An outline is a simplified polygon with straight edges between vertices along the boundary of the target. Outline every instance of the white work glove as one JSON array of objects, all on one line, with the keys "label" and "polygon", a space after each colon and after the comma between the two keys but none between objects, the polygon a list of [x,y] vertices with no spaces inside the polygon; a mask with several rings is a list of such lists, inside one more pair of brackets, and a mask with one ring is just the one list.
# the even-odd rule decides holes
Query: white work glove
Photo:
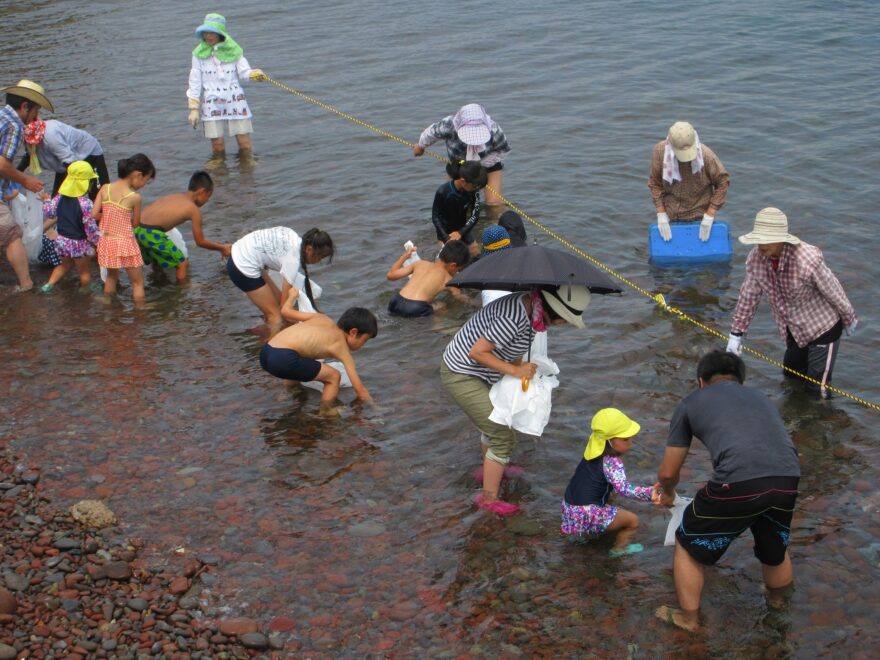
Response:
[{"label": "white work glove", "polygon": [[715,218],[708,214],[704,214],[700,226],[699,237],[700,241],[705,242],[709,240],[713,223]]},{"label": "white work glove", "polygon": [[856,329],[858,325],[858,319],[854,319],[852,323],[848,326],[845,326],[844,329],[846,336],[852,336]]},{"label": "white work glove", "polygon": [[662,239],[667,242],[671,240],[672,236],[668,214],[664,213],[657,213],[657,227]]},{"label": "white work glove", "polygon": [[729,336],[729,340],[726,349],[727,352],[730,352],[736,355],[741,355],[742,351],[742,336],[738,336],[731,333]]},{"label": "white work glove", "polygon": [[250,71],[249,78],[254,81],[260,82],[268,80],[268,76],[259,68],[255,68]]},{"label": "white work glove", "polygon": [[192,128],[196,129],[200,118],[199,103],[197,99],[188,98],[188,109],[189,107],[188,121]]}]

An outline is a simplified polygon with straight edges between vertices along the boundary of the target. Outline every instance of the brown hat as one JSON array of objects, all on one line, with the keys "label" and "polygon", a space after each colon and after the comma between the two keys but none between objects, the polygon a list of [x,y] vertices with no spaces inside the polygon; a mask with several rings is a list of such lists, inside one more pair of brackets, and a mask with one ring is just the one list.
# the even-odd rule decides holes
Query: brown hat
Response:
[{"label": "brown hat", "polygon": [[0,88],[0,92],[17,95],[30,101],[51,112],[55,112],[52,104],[45,95],[45,91],[42,86],[32,81],[25,79],[21,79],[16,85]]},{"label": "brown hat", "polygon": [[695,130],[690,123],[680,121],[671,126],[668,133],[668,139],[677,160],[681,162],[690,162],[694,160],[697,155]]}]

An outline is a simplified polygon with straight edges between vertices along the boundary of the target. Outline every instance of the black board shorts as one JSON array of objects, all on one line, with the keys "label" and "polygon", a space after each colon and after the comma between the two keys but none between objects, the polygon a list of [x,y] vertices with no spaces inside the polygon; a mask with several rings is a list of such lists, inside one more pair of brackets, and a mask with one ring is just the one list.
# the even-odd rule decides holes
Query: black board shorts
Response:
[{"label": "black board shorts", "polygon": [[433,308],[430,303],[423,301],[416,301],[405,298],[396,292],[389,303],[388,310],[391,314],[409,318],[422,317],[433,315]]},{"label": "black board shorts", "polygon": [[231,256],[227,259],[226,266],[227,272],[231,281],[241,290],[247,293],[258,289],[267,284],[263,277],[256,278],[248,277],[237,268]]},{"label": "black board shorts", "polygon": [[783,562],[788,545],[792,517],[798,492],[798,477],[764,477],[730,484],[710,482],[700,490],[684,511],[681,524],[676,532],[676,539],[694,560],[703,565],[713,566],[724,554],[732,541],[749,528],[754,538],[754,553],[761,563],[775,567]]}]

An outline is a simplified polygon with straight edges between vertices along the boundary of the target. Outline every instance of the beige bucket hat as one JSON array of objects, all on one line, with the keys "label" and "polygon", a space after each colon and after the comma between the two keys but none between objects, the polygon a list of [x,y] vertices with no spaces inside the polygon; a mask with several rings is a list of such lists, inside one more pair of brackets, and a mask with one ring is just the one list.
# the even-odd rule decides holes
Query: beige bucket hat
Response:
[{"label": "beige bucket hat", "polygon": [[756,215],[752,232],[739,236],[740,242],[744,244],[754,244],[758,245],[780,243],[787,243],[795,245],[800,244],[800,239],[788,232],[788,222],[787,217],[779,208],[768,207],[759,211]]},{"label": "beige bucket hat", "polygon": [[0,92],[16,95],[38,104],[42,108],[54,113],[54,108],[52,104],[46,96],[44,88],[37,83],[26,79],[21,79],[16,85],[0,88]]}]

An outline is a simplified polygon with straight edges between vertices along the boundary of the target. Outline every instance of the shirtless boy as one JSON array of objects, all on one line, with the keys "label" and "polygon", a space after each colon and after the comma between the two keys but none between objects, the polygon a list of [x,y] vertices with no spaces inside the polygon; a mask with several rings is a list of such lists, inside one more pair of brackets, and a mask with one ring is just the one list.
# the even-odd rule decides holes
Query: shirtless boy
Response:
[{"label": "shirtless boy", "polygon": [[[355,307],[346,310],[336,324],[325,314],[294,311],[291,318],[300,321],[275,335],[260,351],[260,364],[263,369],[276,377],[299,382],[319,381],[324,384],[320,407],[323,413],[333,412],[333,406],[339,391],[341,372],[326,364],[317,361],[321,358],[330,358],[340,361],[345,368],[357,397],[366,403],[373,403],[370,394],[361,381],[356,371],[352,352],[360,349],[371,338],[377,336],[378,330],[376,317],[367,309]],[[299,293],[292,287],[293,293],[288,296],[288,301],[294,301]]]},{"label": "shirtless boy", "polygon": [[142,253],[145,264],[152,264],[155,271],[174,266],[177,282],[185,282],[188,275],[189,262],[186,256],[174,243],[167,233],[187,221],[191,221],[193,236],[197,245],[203,248],[218,251],[225,257],[230,257],[231,244],[219,243],[206,239],[203,233],[201,207],[205,205],[213,194],[213,182],[208,172],[198,171],[191,176],[187,192],[173,194],[160,198],[143,209],[140,223],[134,232]]},{"label": "shirtless boy", "polygon": [[387,274],[387,279],[393,281],[412,275],[411,279],[389,302],[388,310],[391,314],[411,318],[428,316],[433,313],[434,308],[431,303],[437,294],[441,292],[452,277],[467,265],[469,258],[469,248],[462,240],[450,240],[445,243],[436,261],[416,261],[406,266],[403,265],[416,249],[414,246],[408,248],[395,262]]}]

